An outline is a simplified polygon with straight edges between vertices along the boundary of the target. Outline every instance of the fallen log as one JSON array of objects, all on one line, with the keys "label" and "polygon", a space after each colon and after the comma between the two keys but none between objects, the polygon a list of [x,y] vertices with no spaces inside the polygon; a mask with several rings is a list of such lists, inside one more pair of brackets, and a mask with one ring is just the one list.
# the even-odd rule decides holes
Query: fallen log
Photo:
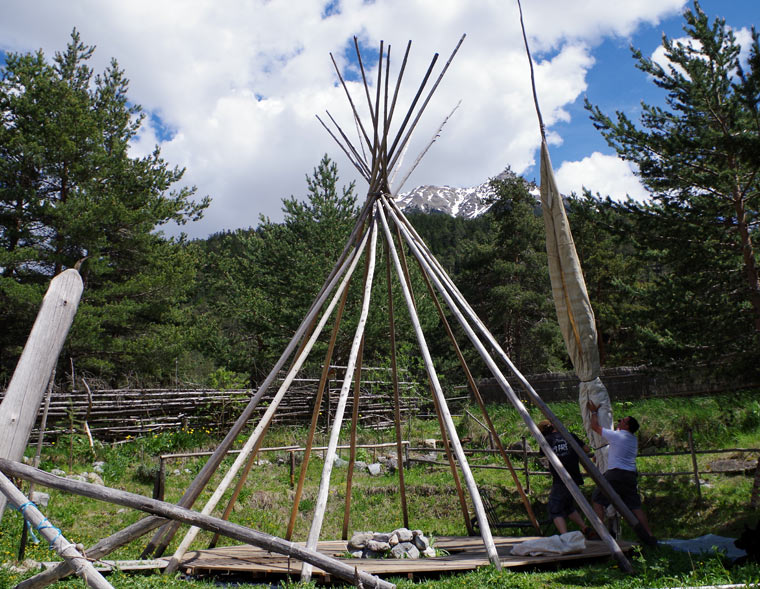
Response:
[{"label": "fallen log", "polygon": [[[213,532],[280,554],[292,557],[317,567],[332,575],[351,583],[355,583],[355,569],[350,565],[286,540],[271,535],[171,504],[128,492],[97,485],[62,478],[15,461],[0,458],[0,471],[11,476],[74,494],[136,509]],[[393,589],[395,585],[364,572],[358,572],[359,580],[364,588]]]}]

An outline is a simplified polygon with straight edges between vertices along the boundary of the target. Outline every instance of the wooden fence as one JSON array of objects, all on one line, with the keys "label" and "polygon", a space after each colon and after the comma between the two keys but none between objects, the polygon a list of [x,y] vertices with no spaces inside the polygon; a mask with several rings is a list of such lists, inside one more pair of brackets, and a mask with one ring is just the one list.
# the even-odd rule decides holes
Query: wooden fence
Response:
[{"label": "wooden fence", "polygon": [[[54,389],[50,399],[44,438],[47,444],[64,434],[83,432],[85,422],[93,438],[105,442],[112,442],[172,429],[204,428],[219,432],[227,432],[256,390],[240,390],[113,389],[65,391]],[[360,421],[363,428],[382,429],[394,424],[392,384],[382,380],[364,379],[360,395]],[[311,419],[319,380],[312,378],[296,378],[275,415],[274,423],[286,425],[302,425]],[[416,395],[416,383],[404,381],[399,383],[401,397],[400,407],[403,420],[415,415],[423,416],[431,413],[432,400]],[[328,381],[321,407],[321,424],[328,428],[334,417],[341,381],[335,379]],[[261,416],[276,393],[280,383],[276,381],[261,401],[256,411]],[[44,407],[40,409],[36,425],[31,434],[30,443],[37,440]],[[346,411],[352,412],[353,394],[349,394]],[[4,393],[0,392],[0,401]]]}]

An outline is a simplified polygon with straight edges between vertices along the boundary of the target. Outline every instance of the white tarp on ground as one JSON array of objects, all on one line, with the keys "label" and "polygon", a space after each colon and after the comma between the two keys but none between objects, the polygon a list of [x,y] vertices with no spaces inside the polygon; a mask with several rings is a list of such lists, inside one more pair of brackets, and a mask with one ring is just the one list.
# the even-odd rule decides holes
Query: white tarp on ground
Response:
[{"label": "white tarp on ground", "polygon": [[672,539],[660,540],[659,544],[666,545],[676,550],[694,554],[705,553],[711,553],[716,549],[725,554],[726,558],[733,561],[748,554],[744,550],[737,548],[734,544],[735,538],[724,537],[713,534],[708,534],[703,536],[691,539]]},{"label": "white tarp on ground", "polygon": [[540,192],[544,222],[546,230],[547,255],[553,295],[559,323],[568,352],[577,375],[580,379],[579,400],[584,427],[592,446],[599,449],[596,453],[596,465],[603,473],[607,467],[607,459],[606,442],[590,428],[590,417],[585,403],[590,400],[599,407],[598,420],[601,427],[612,428],[612,409],[608,392],[599,378],[600,365],[595,320],[561,195],[557,187],[545,138],[541,145]]},{"label": "white tarp on ground", "polygon": [[582,552],[585,548],[585,538],[582,532],[578,531],[572,531],[564,534],[538,538],[525,541],[512,547],[511,554],[519,556],[535,556],[548,555],[569,554]]}]

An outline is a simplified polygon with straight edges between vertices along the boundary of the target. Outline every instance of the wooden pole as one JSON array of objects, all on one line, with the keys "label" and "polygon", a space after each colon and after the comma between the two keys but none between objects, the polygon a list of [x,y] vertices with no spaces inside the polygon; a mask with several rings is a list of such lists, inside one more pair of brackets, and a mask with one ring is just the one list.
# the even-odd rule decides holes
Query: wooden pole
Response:
[{"label": "wooden pole", "polygon": [[[53,278],[44,297],[39,311],[0,407],[0,457],[18,461],[24,453],[50,378],[75,315],[83,289],[83,284],[78,270],[68,269]],[[6,500],[5,496],[0,496],[0,522],[3,514]]]},{"label": "wooden pole", "polygon": [[[496,339],[482,322],[442,267],[429,250],[417,233],[392,200],[387,201],[396,221],[403,224],[405,238],[418,259],[424,260],[425,265],[429,267],[436,285],[467,334],[496,378],[506,396],[518,410],[525,408],[495,363],[454,301],[454,298],[500,358],[520,382],[531,401],[543,414],[566,440],[576,453],[584,467],[594,481],[641,538],[646,542],[652,541],[650,536],[581,447],[559,419],[543,401],[521,372],[515,367]],[[540,445],[544,439],[527,413],[523,416],[535,427],[529,429]],[[588,506],[593,515],[586,514],[591,522],[598,521],[602,531],[595,529],[603,539],[609,533]],[[571,484],[577,489],[577,485],[570,480]]]},{"label": "wooden pole", "polygon": [[4,474],[0,473],[0,490],[5,498],[10,501],[13,507],[22,511],[24,519],[34,526],[50,543],[51,549],[55,549],[57,553],[70,563],[77,575],[81,577],[91,587],[98,589],[114,589],[93,566],[77,549],[75,545],[67,541],[58,529],[54,527],[32,502],[23,495]]},{"label": "wooden pole", "polygon": [[[100,540],[93,546],[85,550],[88,559],[95,560],[101,559],[120,547],[144,535],[164,523],[167,519],[156,516],[147,516],[115,534]],[[71,574],[75,571],[68,561],[64,560],[32,577],[26,579],[17,584],[15,589],[41,589]]]},{"label": "wooden pole", "polygon": [[[349,290],[347,287],[344,292],[337,312],[335,321],[326,353],[321,376],[314,404],[311,421],[303,456],[298,482],[296,488],[290,518],[285,537],[288,541],[292,538],[304,485],[307,470],[311,455],[315,433],[318,423],[320,409],[325,388],[329,388],[329,376],[330,366]],[[292,458],[293,468],[295,465],[294,458]]]},{"label": "wooden pole", "polygon": [[[185,507],[192,506],[218,467],[253,414],[261,399],[274,381],[287,360],[293,353],[300,340],[310,331],[318,312],[341,277],[351,263],[349,252],[353,249],[353,254],[362,247],[356,239],[370,211],[370,207],[365,203],[347,243],[342,253],[322,287],[313,304],[278,360],[270,372],[217,448],[182,496],[178,504]],[[161,528],[153,537],[143,551],[141,558],[145,558],[151,555],[160,556],[171,541],[179,526],[176,522],[171,521]]]},{"label": "wooden pole", "polygon": [[[449,307],[456,317],[510,401],[520,414],[523,420],[567,488],[600,537],[608,546],[622,568],[628,572],[633,572],[632,567],[620,548],[595,513],[586,499],[536,426],[524,405],[516,395],[496,364],[458,308],[442,281],[449,279],[445,272],[434,270],[426,255],[421,251],[420,244],[411,235],[407,227],[401,225],[405,238],[416,258],[422,263]],[[554,419],[561,426],[562,430],[558,429],[569,441],[572,437],[554,415]],[[614,492],[598,470],[592,465],[601,480]],[[538,397],[533,401],[542,405],[545,410],[550,411]],[[580,449],[575,451],[581,459],[586,454]],[[398,216],[391,210],[395,223],[400,224]],[[492,336],[491,345],[496,349],[500,349]],[[474,322],[478,318],[469,308]],[[619,497],[615,494],[619,503],[625,507]],[[391,201],[383,201],[389,203],[391,208],[395,204]],[[479,521],[482,530],[483,524]]]},{"label": "wooden pole", "polygon": [[760,502],[760,457],[758,457],[750,499],[750,507],[755,510]]},{"label": "wooden pole", "polygon": [[701,488],[700,484],[698,466],[697,459],[694,448],[693,437],[693,432],[691,428],[688,429],[688,439],[689,449],[691,456],[692,463],[694,475],[694,479],[697,491],[699,501],[703,500],[702,499]]},{"label": "wooden pole", "polygon": [[[45,403],[41,420],[35,455],[33,462],[35,468],[39,467],[42,448],[50,404],[55,378],[55,368],[52,369],[45,397]],[[22,525],[22,533],[19,546],[18,555],[18,559],[21,563],[24,559],[25,550],[27,542],[28,527],[25,521]],[[34,490],[34,484],[30,483],[28,495],[32,499]]]},{"label": "wooden pole", "polygon": [[[340,285],[318,323],[306,345],[302,347],[301,353],[295,361],[277,393],[271,401],[269,406],[233,464],[202,510],[203,515],[210,514],[221,498],[255,446],[261,443],[261,438],[268,427],[281,401],[314,345],[343,292],[348,284],[359,259],[360,250],[351,258],[351,263]],[[199,527],[191,527],[164,570],[165,575],[175,571],[180,560],[198,533]],[[367,239],[366,234],[362,242],[366,247]]]},{"label": "wooden pole", "polygon": [[356,452],[357,436],[356,431],[358,422],[360,394],[361,373],[363,354],[364,340],[363,337],[360,346],[354,378],[354,389],[352,413],[349,458],[346,482],[344,513],[342,532],[342,539],[347,541],[350,519],[350,513],[353,473],[356,460]]},{"label": "wooden pole", "polygon": [[[342,538],[344,540],[348,540],[348,531],[350,516],[351,496],[354,467],[356,460],[356,429],[358,424],[360,395],[361,375],[364,345],[364,336],[362,335],[361,342],[359,346],[358,355],[356,365],[354,372],[354,390],[351,425],[350,438],[349,462],[347,472]],[[365,263],[363,279],[363,289],[367,289],[367,284],[370,261],[370,255],[365,256]],[[375,124],[375,135],[377,135],[377,129]],[[344,376],[348,379],[348,373]]]},{"label": "wooden pole", "polygon": [[[420,264],[420,269],[430,295],[436,306],[441,321],[453,346],[474,397],[487,424],[480,424],[487,429],[491,442],[497,445],[502,458],[509,470],[527,513],[529,519],[540,536],[542,533],[529,501],[516,473],[510,459],[503,446],[500,438],[487,411],[478,387],[458,344],[438,298],[427,274]],[[529,491],[526,466],[526,485]]]},{"label": "wooden pole", "polygon": [[[451,471],[462,513],[465,526],[469,535],[473,535],[474,533],[466,500],[456,464],[456,460],[452,452],[452,448],[448,438],[446,425],[439,400],[436,395],[434,385],[428,376],[428,382],[435,409],[444,448]],[[416,299],[413,290],[409,270],[405,253],[402,246],[403,242],[399,227],[396,225],[396,233],[400,251],[398,255],[403,276],[399,275],[399,280],[403,279],[408,290],[411,301],[416,315]]]},{"label": "wooden pole", "polygon": [[[435,395],[438,399],[445,425],[448,431],[451,443],[460,465],[478,521],[485,547],[490,561],[497,570],[501,570],[501,563],[497,553],[483,505],[473,476],[456,432],[456,428],[446,403],[419,320],[414,307],[409,290],[403,276],[403,272],[395,247],[391,251],[396,270],[399,277],[410,314],[410,318],[414,328],[429,378],[433,385]],[[378,211],[388,244],[393,244],[390,230],[382,208],[378,206]]]},{"label": "wooden pole", "polygon": [[[329,491],[331,474],[349,389],[365,329],[370,306],[371,292],[375,267],[375,258],[377,243],[377,217],[373,215],[373,221],[370,231],[371,235],[369,248],[367,255],[369,259],[360,315],[347,364],[346,373],[336,409],[336,413],[325,456],[320,484],[315,505],[315,510],[308,536],[306,542],[307,549],[314,550],[317,545],[324,518]],[[312,567],[306,562],[301,569],[301,580],[306,583],[311,579]],[[378,210],[376,205],[373,210]]]},{"label": "wooden pole", "polygon": [[395,323],[393,303],[392,276],[389,250],[391,246],[384,241],[386,272],[386,278],[388,297],[389,331],[394,402],[394,418],[396,438],[396,449],[398,469],[401,508],[404,527],[409,527],[408,509],[406,496],[405,479],[403,466],[404,462],[401,426],[399,383],[396,353]]},{"label": "wooden pole", "polygon": [[[349,582],[354,581],[354,567],[327,556],[271,535],[174,505],[124,491],[58,477],[23,464],[0,458],[0,471],[7,475],[36,482],[42,485],[98,500],[128,507],[193,526],[197,526],[212,532],[218,532],[230,538],[280,554],[286,555],[322,569],[328,573]],[[364,586],[382,589],[393,589],[395,586],[372,575],[359,571],[360,579]]]}]

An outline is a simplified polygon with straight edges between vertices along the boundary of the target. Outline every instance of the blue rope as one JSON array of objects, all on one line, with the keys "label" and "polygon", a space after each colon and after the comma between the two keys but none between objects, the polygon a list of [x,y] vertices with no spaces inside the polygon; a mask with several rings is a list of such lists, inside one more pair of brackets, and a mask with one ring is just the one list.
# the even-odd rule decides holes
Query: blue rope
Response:
[{"label": "blue rope", "polygon": [[[49,543],[49,549],[53,551],[55,542],[62,534],[60,529],[50,523],[48,519],[44,518],[36,527],[37,531],[42,532],[43,529],[52,529],[58,532],[56,535]],[[31,524],[26,517],[25,510],[31,505],[35,505],[32,501],[28,501],[18,507],[18,511],[20,511],[26,522],[30,533],[35,544],[39,544],[39,541],[35,535]]]},{"label": "blue rope", "polygon": [[49,545],[49,549],[52,550],[54,549],[54,543],[62,534],[61,530],[55,526],[51,524],[47,518],[44,518],[37,527],[37,530],[41,532],[44,529],[52,529],[57,531],[57,535],[50,541]]},{"label": "blue rope", "polygon": [[26,517],[25,512],[26,508],[32,505],[36,505],[31,501],[29,501],[24,503],[17,508],[19,512],[21,512],[27,526],[29,533],[34,544],[39,544],[39,540],[34,533],[34,529],[30,521]]}]

